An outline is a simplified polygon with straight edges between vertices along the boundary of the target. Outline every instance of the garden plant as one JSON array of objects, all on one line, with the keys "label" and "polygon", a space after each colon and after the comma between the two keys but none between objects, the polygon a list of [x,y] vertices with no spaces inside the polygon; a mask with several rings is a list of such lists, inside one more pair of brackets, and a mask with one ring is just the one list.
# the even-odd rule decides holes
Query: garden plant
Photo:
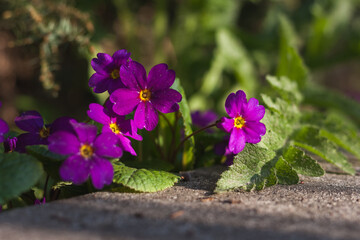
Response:
[{"label": "garden plant", "polygon": [[[182,180],[182,172],[196,168],[222,165],[226,167],[213,187],[215,192],[260,190],[278,184],[290,185],[299,183],[301,176],[320,177],[326,173],[320,162],[328,162],[336,167],[339,173],[355,175],[356,171],[347,157],[352,156],[360,160],[360,104],[350,97],[321,85],[316,80],[312,70],[327,60],[326,50],[337,43],[336,36],[342,25],[334,16],[343,13],[335,1],[329,1],[332,11],[327,15],[322,11],[329,6],[320,1],[313,4],[314,17],[304,53],[298,42],[299,37],[293,21],[276,7],[270,8],[278,33],[267,43],[276,47],[275,54],[267,51],[273,47],[258,41],[267,37],[266,31],[255,37],[234,31],[227,25],[217,26],[211,25],[215,37],[213,56],[207,64],[208,68],[199,84],[191,85],[191,69],[184,55],[187,51],[195,66],[199,60],[190,55],[196,54],[187,50],[191,43],[177,43],[178,49],[183,49],[178,58],[179,74],[171,68],[173,62],[160,61],[146,69],[143,65],[140,51],[121,48],[112,53],[103,51],[88,53],[88,63],[91,67],[91,74],[82,84],[96,96],[96,101],[90,102],[82,120],[71,116],[61,116],[47,123],[39,109],[26,109],[11,123],[0,119],[0,202],[2,210],[20,206],[39,204],[98,191],[121,192],[156,192],[170,187]],[[41,45],[44,66],[49,64],[45,44],[56,44],[56,30],[52,41]],[[42,84],[48,91],[57,92],[54,78],[50,78]],[[63,22],[64,34],[73,35],[75,30],[70,22]],[[324,36],[320,34],[329,23],[335,30]],[[180,31],[190,31],[190,29],[173,29],[173,35],[179,37]],[[37,14],[31,5],[27,5],[32,19]],[[81,45],[88,38],[84,37],[72,40]],[[356,49],[344,49],[350,52],[360,52],[358,45]],[[347,11],[356,4],[348,1]],[[246,47],[247,43],[250,49],[255,49],[251,56]],[[43,22],[44,26],[37,30],[49,32]],[[321,47],[323,40],[328,46]],[[225,8],[231,11],[232,5]]]}]

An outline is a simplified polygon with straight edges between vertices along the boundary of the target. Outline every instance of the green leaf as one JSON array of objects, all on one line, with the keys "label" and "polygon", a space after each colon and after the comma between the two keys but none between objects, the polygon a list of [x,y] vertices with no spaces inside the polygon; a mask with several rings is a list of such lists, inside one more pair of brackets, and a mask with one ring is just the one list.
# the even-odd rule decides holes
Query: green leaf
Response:
[{"label": "green leaf", "polygon": [[276,163],[275,166],[276,172],[276,176],[278,180],[278,183],[281,184],[287,185],[296,184],[299,182],[299,178],[297,174],[297,173],[287,161],[285,161],[283,157],[280,157]]},{"label": "green leaf", "polygon": [[113,182],[115,183],[124,185],[126,187],[142,192],[154,192],[163,190],[174,185],[180,178],[180,177],[174,174],[168,172],[162,171],[151,170],[143,169],[137,169],[125,166],[123,163],[118,162],[113,164],[114,168],[114,177]]},{"label": "green leaf", "polygon": [[310,85],[304,91],[304,103],[323,108],[330,109],[334,109],[341,112],[345,115],[349,116],[356,122],[359,127],[360,125],[360,103],[357,102],[335,91],[328,89],[322,87],[314,84]]},{"label": "green leaf", "polygon": [[[228,168],[230,169],[221,174],[221,178],[218,180],[215,192],[220,192],[232,190],[241,189],[239,188],[250,190],[255,188],[257,189],[261,189],[268,185],[276,184],[277,181],[274,180],[274,176],[270,170],[272,166],[266,163],[270,162],[276,155],[274,151],[268,150],[252,144],[246,144],[245,149],[234,157],[234,164]],[[265,182],[267,177],[270,183]]]},{"label": "green leaf", "polygon": [[323,137],[321,137],[319,129],[309,126],[305,126],[297,132],[294,138],[294,145],[298,146],[307,150],[319,156],[325,160],[333,164],[338,167],[345,172],[354,175],[355,171],[351,164],[347,160],[345,156],[339,152],[335,144],[334,144],[327,139]]},{"label": "green leaf", "polygon": [[277,71],[277,76],[285,76],[292,80],[296,82],[301,89],[306,85],[306,83],[308,76],[308,71],[296,49],[296,42],[297,36],[295,36],[295,32],[293,27],[290,22],[285,16],[280,16],[280,51],[279,56],[280,54],[279,61]]},{"label": "green leaf", "polygon": [[13,153],[0,154],[0,204],[3,204],[12,199],[18,196],[22,193],[27,191],[37,183],[43,173],[43,169],[41,163],[34,158],[28,155],[15,152],[11,152]]},{"label": "green leaf", "polygon": [[[182,100],[179,104],[179,112],[180,112],[183,119],[183,124],[185,136],[187,136],[193,133],[191,126],[192,124],[191,113],[186,97],[185,92],[180,84],[180,80],[177,78],[174,83],[172,87],[174,89],[178,91],[182,96]],[[194,137],[190,137],[184,144],[183,152],[182,157],[182,168],[183,170],[192,169],[195,160],[194,155],[195,157],[195,148],[194,150],[195,145],[195,141]]]},{"label": "green leaf", "polygon": [[317,161],[313,159],[309,156],[307,155],[301,150],[293,146],[290,146],[284,151],[283,156],[284,159],[297,173],[308,176],[317,177],[324,175],[325,173],[321,166],[317,163]]},{"label": "green leaf", "polygon": [[297,83],[290,80],[286,77],[282,76],[283,77],[276,77],[268,75],[267,77],[266,75],[266,79],[275,90],[279,93],[281,97],[289,102],[291,102],[298,103],[302,101],[302,95],[298,89]]},{"label": "green leaf", "polygon": [[36,158],[42,163],[45,170],[52,178],[56,180],[60,180],[59,169],[62,163],[67,157],[67,156],[62,155],[54,153],[48,150],[46,146],[35,145],[33,146],[27,146],[26,149],[27,153],[31,155]]}]

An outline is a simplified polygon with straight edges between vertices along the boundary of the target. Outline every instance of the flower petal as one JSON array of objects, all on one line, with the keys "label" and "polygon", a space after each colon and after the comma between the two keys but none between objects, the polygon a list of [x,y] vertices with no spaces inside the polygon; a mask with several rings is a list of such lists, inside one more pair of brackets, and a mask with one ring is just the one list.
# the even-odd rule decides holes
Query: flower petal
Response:
[{"label": "flower petal", "polygon": [[123,49],[116,51],[112,56],[112,57],[116,65],[120,67],[121,65],[126,63],[129,58],[131,54],[131,53],[124,49]]},{"label": "flower petal", "polygon": [[231,93],[227,98],[225,103],[225,107],[226,111],[230,117],[236,117],[242,115],[243,113],[244,106],[247,102],[246,98],[246,94],[241,90],[240,90],[235,93]]},{"label": "flower petal", "polygon": [[156,126],[158,122],[158,114],[156,110],[154,108],[151,103],[147,102],[141,102],[138,106],[135,112],[134,119],[136,126],[140,129],[144,128],[148,131],[149,131],[153,130]]},{"label": "flower petal", "polygon": [[97,56],[97,58],[93,58],[91,62],[91,65],[96,72],[102,75],[108,75],[110,70],[114,69],[115,65],[115,64],[112,57],[109,55],[105,53],[98,53]]},{"label": "flower petal", "polygon": [[175,80],[175,72],[172,70],[168,70],[168,65],[164,63],[154,66],[150,71],[148,77],[148,87],[153,91],[168,89],[172,86]]},{"label": "flower petal", "polygon": [[90,78],[88,83],[89,87],[93,88],[93,91],[96,93],[101,93],[107,91],[109,87],[109,85],[113,79],[108,75],[103,75],[98,73],[94,73]]},{"label": "flower petal", "polygon": [[247,103],[247,108],[243,115],[243,116],[246,120],[247,121],[259,121],[264,117],[265,113],[265,107],[259,104],[258,100],[254,98],[250,98],[248,104]]},{"label": "flower petal", "polygon": [[[48,138],[49,143],[48,147],[50,151],[60,154],[66,155],[79,153],[80,148],[80,144],[78,139],[75,135],[68,132],[62,131],[57,131]],[[18,143],[20,140],[19,138]]]},{"label": "flower petal", "polygon": [[15,123],[21,130],[26,131],[33,133],[39,132],[43,127],[44,125],[43,119],[40,114],[36,111],[25,111],[27,112],[23,112],[20,116],[15,118]]},{"label": "flower petal", "polygon": [[245,146],[245,135],[243,130],[238,128],[233,128],[233,129],[230,135],[229,146],[229,151],[233,153],[233,154],[237,154],[243,150]]},{"label": "flower petal", "polygon": [[101,105],[96,103],[93,103],[89,105],[89,109],[87,112],[87,114],[89,117],[90,118],[96,122],[103,124],[103,125],[111,123],[110,122],[110,118],[109,116],[105,114],[104,109],[105,108]]},{"label": "flower petal", "polygon": [[139,63],[135,61],[131,61],[127,64],[121,66],[120,71],[120,77],[124,85],[128,88],[134,90],[141,91],[139,90],[144,89],[147,87],[146,78],[146,71],[144,67]]},{"label": "flower petal", "polygon": [[130,139],[129,139],[124,136],[120,134],[121,135],[118,135],[119,140],[119,144],[120,146],[123,150],[128,152],[132,154],[133,156],[137,156],[136,152],[135,151],[131,145],[131,143]]},{"label": "flower petal", "polygon": [[116,122],[120,129],[122,135],[127,136],[140,141],[142,140],[142,138],[141,136],[137,134],[137,130],[138,130],[135,123],[134,124],[134,120],[130,119],[126,119],[122,116],[116,118]]},{"label": "flower petal", "polygon": [[113,133],[104,133],[99,135],[96,139],[94,143],[95,154],[98,156],[102,157],[102,156],[106,157],[119,158],[122,156],[122,149],[117,145],[118,141],[118,137]]},{"label": "flower petal", "polygon": [[80,143],[84,143],[89,144],[93,143],[96,137],[97,133],[97,127],[93,125],[83,123],[79,123],[76,121],[71,119],[70,124],[73,126],[74,130],[76,133],[80,142]]},{"label": "flower petal", "polygon": [[265,135],[266,131],[266,127],[265,124],[264,124],[260,122],[247,122],[245,125],[245,127],[250,129],[255,132],[261,136]]},{"label": "flower petal", "polygon": [[0,119],[0,135],[2,135],[8,132],[9,130],[9,128],[6,122],[2,119]]},{"label": "flower petal", "polygon": [[58,131],[65,131],[71,133],[75,135],[76,134],[74,130],[72,124],[71,126],[70,121],[74,121],[74,119],[67,117],[59,117],[51,124],[50,129],[50,134],[52,134]]},{"label": "flower petal", "polygon": [[87,160],[86,160],[79,155],[74,155],[67,158],[62,165],[59,170],[61,178],[65,181],[70,181],[74,183],[75,184],[81,184],[85,182],[88,178],[90,174],[90,170],[91,166],[90,165],[91,161]]},{"label": "flower petal", "polygon": [[231,131],[234,127],[234,120],[232,117],[231,119],[224,117],[222,117],[220,121],[217,125],[217,127],[225,131],[226,132],[231,132]]},{"label": "flower petal", "polygon": [[92,166],[90,174],[91,176],[92,182],[95,188],[97,189],[101,189],[105,186],[103,185],[108,185],[112,183],[114,172],[113,167],[110,161],[98,157],[94,157],[93,159],[92,157]]},{"label": "flower petal", "polygon": [[116,114],[121,115],[126,115],[131,113],[141,101],[139,97],[139,93],[135,90],[127,89],[118,89],[110,95],[110,101],[114,103],[113,108],[113,110]]},{"label": "flower petal", "polygon": [[164,89],[166,90],[157,91],[153,92],[152,96],[151,97],[151,103],[153,104],[154,108],[163,113],[168,113],[175,112],[179,110],[179,105],[175,102],[180,102],[182,99],[182,95],[178,92],[176,90],[170,89]]}]

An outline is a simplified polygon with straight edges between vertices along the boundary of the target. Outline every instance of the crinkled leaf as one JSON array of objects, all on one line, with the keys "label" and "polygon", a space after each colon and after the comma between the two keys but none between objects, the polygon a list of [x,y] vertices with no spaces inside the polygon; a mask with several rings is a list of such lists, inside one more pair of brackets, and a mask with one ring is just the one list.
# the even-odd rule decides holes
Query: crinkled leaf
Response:
[{"label": "crinkled leaf", "polygon": [[282,156],[278,159],[278,160],[275,165],[276,172],[276,176],[278,180],[278,183],[281,184],[287,185],[296,184],[299,182],[299,178],[297,174],[297,173],[287,161],[286,162]]},{"label": "crinkled leaf", "polygon": [[305,126],[297,132],[294,138],[294,144],[311,152],[319,156],[325,160],[333,164],[338,167],[345,172],[354,175],[355,171],[351,164],[347,160],[345,156],[339,152],[335,145],[327,139],[323,137],[321,137],[319,129],[309,126]]},{"label": "crinkled leaf", "polygon": [[297,84],[296,82],[289,80],[287,77],[283,76],[279,77],[269,76],[270,75],[266,76],[266,79],[270,84],[280,95],[283,98],[289,102],[293,102],[298,103],[302,101],[302,95],[298,89]]},{"label": "crinkled leaf", "polygon": [[124,185],[126,187],[142,192],[154,192],[163,190],[174,185],[180,178],[180,177],[174,174],[168,172],[162,171],[151,170],[143,169],[138,169],[125,166],[123,163],[118,162],[113,164],[114,168],[114,175],[113,182],[115,183]]},{"label": "crinkled leaf", "polygon": [[324,175],[324,171],[321,166],[317,163],[317,161],[313,159],[298,148],[293,146],[290,146],[284,151],[283,156],[284,159],[297,173],[308,176],[317,177]]},{"label": "crinkled leaf", "polygon": [[0,154],[0,204],[4,204],[9,200],[18,196],[22,193],[27,191],[37,183],[43,173],[43,168],[40,162],[33,157],[25,154],[21,154],[16,152],[11,152],[13,153]]},{"label": "crinkled leaf", "polygon": [[[239,189],[243,189],[250,190],[255,188],[259,190],[263,188],[267,185],[276,184],[276,182],[271,171],[272,166],[266,163],[270,162],[276,155],[274,151],[258,147],[257,145],[247,144],[242,152],[241,152],[234,157],[234,164],[229,167],[229,169],[221,174],[221,178],[218,180],[215,192],[220,192]],[[269,183],[265,182],[267,177],[269,178]]]},{"label": "crinkled leaf", "polygon": [[[186,97],[185,92],[180,84],[180,80],[176,79],[172,87],[174,89],[181,93],[182,96],[182,100],[179,104],[180,107],[179,110],[181,114],[183,120],[183,124],[185,136],[187,136],[193,133],[191,126],[192,124],[191,113]],[[182,169],[185,170],[190,169],[193,167],[194,163],[195,141],[194,137],[189,138],[184,144],[182,159]]]}]

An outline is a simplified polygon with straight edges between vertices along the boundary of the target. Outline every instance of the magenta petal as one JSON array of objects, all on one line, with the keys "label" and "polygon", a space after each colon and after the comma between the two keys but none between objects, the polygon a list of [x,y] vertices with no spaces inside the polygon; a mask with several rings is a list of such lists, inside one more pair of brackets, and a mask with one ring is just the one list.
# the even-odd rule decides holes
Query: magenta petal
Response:
[{"label": "magenta petal", "polygon": [[135,90],[127,89],[119,89],[117,90],[111,94],[110,99],[114,104],[113,107],[113,111],[118,114],[121,115],[126,115],[132,112],[135,108],[141,101],[139,97],[139,93]]},{"label": "magenta petal", "polygon": [[75,154],[79,152],[80,148],[80,144],[77,137],[74,135],[70,133],[62,131],[57,131],[48,138],[49,143],[48,147],[50,151],[60,154],[66,155],[71,154]]},{"label": "magenta petal", "polygon": [[110,122],[110,118],[109,116],[105,114],[104,109],[105,108],[101,105],[96,103],[93,103],[89,105],[89,110],[87,111],[87,115],[93,120],[96,122],[103,124],[103,125],[111,123]]},{"label": "magenta petal", "polygon": [[237,154],[243,150],[245,146],[245,135],[242,129],[237,128],[233,128],[233,129],[230,135],[229,145],[229,149],[233,154]]},{"label": "magenta petal", "polygon": [[15,124],[22,130],[34,133],[38,132],[43,128],[44,124],[43,120],[40,114],[36,111],[26,111],[28,112],[23,112],[20,116],[15,118]]},{"label": "magenta petal", "polygon": [[89,87],[93,88],[95,89],[93,89],[95,93],[101,93],[106,91],[108,87],[110,81],[112,80],[108,74],[107,75],[103,75],[98,73],[94,73],[90,78],[88,83]]},{"label": "magenta petal", "polygon": [[131,141],[129,139],[124,136],[120,134],[121,135],[118,135],[119,140],[119,144],[121,148],[125,151],[130,152],[133,156],[137,156],[136,152],[135,151],[131,145]]},{"label": "magenta petal", "polygon": [[70,121],[74,121],[74,119],[67,117],[63,116],[65,117],[60,117],[55,120],[54,121],[51,125],[50,128],[50,134],[52,134],[58,131],[65,131],[71,133],[76,134],[74,130],[72,124],[71,126]]},{"label": "magenta petal", "polygon": [[112,57],[116,65],[117,66],[121,66],[121,65],[126,63],[129,58],[131,54],[131,53],[124,49],[123,49],[116,51],[112,56]]},{"label": "magenta petal", "polygon": [[225,103],[225,107],[226,111],[230,117],[236,117],[242,114],[244,106],[245,105],[247,101],[246,99],[246,95],[243,91],[239,90],[236,94],[232,93],[228,96]]},{"label": "magenta petal", "polygon": [[245,112],[243,117],[247,120],[245,121],[259,121],[264,117],[265,113],[265,107],[259,104],[258,100],[254,98],[250,98],[248,103],[247,106],[247,111]]},{"label": "magenta petal", "polygon": [[217,124],[217,127],[225,131],[226,132],[230,132],[234,127],[234,120],[233,118],[229,119],[225,117],[222,117],[220,121],[221,122]]},{"label": "magenta petal", "polygon": [[165,89],[167,90],[158,91],[154,92],[152,96],[151,101],[154,107],[159,111],[163,113],[168,113],[175,112],[179,110],[179,105],[175,102],[180,102],[182,98],[181,94],[175,90],[171,89]]},{"label": "magenta petal", "polygon": [[80,142],[80,143],[84,143],[88,144],[92,143],[95,139],[97,134],[97,127],[93,125],[83,123],[79,123],[74,120],[70,121],[70,122],[74,129],[74,130],[76,133]]},{"label": "magenta petal", "polygon": [[121,148],[117,145],[118,141],[118,137],[113,133],[104,133],[99,135],[96,139],[94,143],[94,147],[96,155],[100,156],[116,158],[120,158],[122,156],[122,152]]},{"label": "magenta petal", "polygon": [[261,137],[258,133],[254,131],[251,128],[245,127],[244,126],[243,130],[245,134],[245,138],[246,142],[254,144],[259,143],[261,141]]},{"label": "magenta petal", "polygon": [[140,129],[144,128],[148,131],[149,131],[153,130],[156,126],[158,122],[158,114],[156,110],[154,108],[151,103],[147,102],[141,102],[138,106],[135,112],[134,119],[136,126]]},{"label": "magenta petal", "polygon": [[131,61],[126,65],[122,65],[120,69],[120,79],[121,77],[123,83],[127,88],[140,91],[140,89],[144,89],[147,87],[146,78],[146,71],[144,67],[139,63],[135,61]]},{"label": "magenta petal", "polygon": [[255,132],[259,135],[261,136],[265,135],[266,131],[266,127],[265,124],[264,124],[260,122],[247,122],[245,125],[245,127],[250,129]]},{"label": "magenta petal", "polygon": [[93,159],[92,157],[92,166],[90,174],[91,176],[92,182],[95,188],[97,189],[101,189],[105,186],[103,185],[108,185],[112,183],[114,172],[113,167],[110,161],[98,157],[94,157]]},{"label": "magenta petal", "polygon": [[85,182],[88,178],[90,173],[90,170],[91,166],[90,165],[91,161],[83,159],[80,155],[74,155],[67,158],[62,165],[59,170],[61,178],[65,181],[70,181],[74,183],[75,184],[80,184]]},{"label": "magenta petal", "polygon": [[2,119],[0,119],[0,135],[2,135],[8,132],[9,130],[9,128],[6,122]]},{"label": "magenta petal", "polygon": [[91,65],[96,72],[101,74],[102,75],[108,75],[108,72],[109,70],[114,68],[114,64],[113,60],[111,56],[105,53],[98,53],[97,56],[97,58],[93,58],[91,62]]},{"label": "magenta petal", "polygon": [[154,91],[167,89],[171,87],[173,84],[175,80],[175,73],[173,70],[169,70],[167,64],[162,63],[164,64],[159,64],[153,67],[150,71],[148,77],[148,87]]}]

